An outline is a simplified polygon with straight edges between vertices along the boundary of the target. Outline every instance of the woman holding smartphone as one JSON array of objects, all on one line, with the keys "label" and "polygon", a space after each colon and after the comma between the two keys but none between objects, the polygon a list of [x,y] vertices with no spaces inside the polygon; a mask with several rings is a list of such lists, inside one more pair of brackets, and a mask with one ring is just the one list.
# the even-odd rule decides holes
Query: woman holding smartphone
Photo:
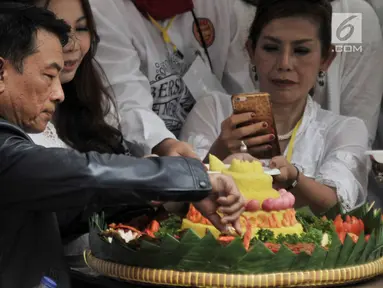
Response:
[{"label": "woman holding smartphone", "polygon": [[368,133],[364,123],[359,119],[336,115],[319,107],[308,94],[311,89],[324,81],[324,75],[335,56],[331,42],[331,29],[332,9],[328,0],[311,1],[307,0],[259,0],[256,15],[250,30],[248,46],[260,85],[260,92],[269,92],[278,135],[271,134],[267,122],[260,122],[240,127],[243,123],[251,122],[254,117],[252,112],[234,115],[230,98],[217,94],[212,97],[206,97],[197,103],[188,118],[180,137],[191,144],[203,160],[209,152],[223,159],[231,154],[246,151],[255,157],[272,147],[271,142],[278,139],[282,155],[270,159],[269,167],[280,169],[281,174],[275,177],[275,185],[291,190],[295,194],[298,205],[310,205],[314,211],[323,211],[340,202],[346,211],[364,203],[366,198],[367,177],[368,173],[367,160],[364,154],[368,146]]}]

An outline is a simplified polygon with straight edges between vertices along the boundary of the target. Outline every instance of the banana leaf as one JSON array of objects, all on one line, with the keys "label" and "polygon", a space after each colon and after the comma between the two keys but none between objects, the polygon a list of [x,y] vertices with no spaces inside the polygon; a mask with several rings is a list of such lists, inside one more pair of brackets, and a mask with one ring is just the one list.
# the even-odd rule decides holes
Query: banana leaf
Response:
[{"label": "banana leaf", "polygon": [[141,242],[140,248],[136,254],[136,258],[137,266],[140,266],[150,268],[157,268],[158,262],[158,255],[160,252],[160,247],[157,245],[148,241],[144,240],[142,241]]},{"label": "banana leaf", "polygon": [[376,236],[376,246],[380,246],[383,245],[383,226],[381,225],[375,230]]},{"label": "banana leaf", "polygon": [[366,263],[367,260],[373,250],[375,249],[376,245],[376,233],[374,232],[369,235],[371,235],[369,240],[368,240],[365,248],[363,251],[361,256],[357,262],[357,264],[362,264]]},{"label": "banana leaf", "polygon": [[355,265],[357,261],[361,255],[367,244],[365,240],[364,232],[362,232],[359,236],[359,238],[349,258],[346,263],[346,265]]},{"label": "banana leaf", "polygon": [[321,270],[325,262],[327,254],[327,251],[325,250],[321,247],[317,245],[316,245],[315,249],[310,258],[308,262],[306,270]]},{"label": "banana leaf", "polygon": [[344,210],[339,202],[335,205],[335,206],[329,209],[324,213],[321,214],[321,216],[325,216],[328,218],[326,219],[330,219],[334,220],[338,214],[344,215]]},{"label": "banana leaf", "polygon": [[269,265],[269,263],[276,255],[271,251],[260,241],[256,240],[255,244],[247,254],[243,256],[233,268],[233,273],[246,274],[254,274],[263,273],[267,270],[264,269]]},{"label": "banana leaf", "polygon": [[235,265],[247,252],[244,246],[241,238],[237,238],[226,246],[218,250],[215,256],[212,260],[208,267],[210,272],[230,272]]},{"label": "banana leaf", "polygon": [[141,242],[140,249],[140,253],[150,253],[154,254],[160,251],[160,246],[157,245],[153,243],[146,240],[142,240]]},{"label": "banana leaf", "polygon": [[201,242],[201,238],[191,229],[189,229],[183,236],[180,241],[180,243],[177,249],[177,253],[172,254],[174,259],[172,259],[172,263],[177,263],[178,266],[178,264],[189,252],[189,251],[195,247],[199,246]]},{"label": "banana leaf", "polygon": [[296,208],[296,213],[298,213],[309,216],[315,216],[315,215],[312,211],[309,206],[303,206],[305,207],[301,207],[297,209]]},{"label": "banana leaf", "polygon": [[137,256],[137,252],[131,249],[122,243],[114,239],[111,244],[103,239],[106,237],[100,237],[100,231],[97,226],[93,226],[90,230],[89,237],[89,241],[92,252],[95,257],[108,261],[115,262],[127,265],[138,265],[136,254]]},{"label": "banana leaf", "polygon": [[211,261],[218,252],[222,247],[209,230],[205,237],[200,241],[199,245],[194,246],[193,248],[188,251],[178,265],[178,269],[185,271],[203,271],[208,270],[207,267]]},{"label": "banana leaf", "polygon": [[372,233],[372,231],[377,229],[382,226],[381,219],[381,213],[380,209],[376,210],[377,209],[372,209],[368,211],[368,212],[362,219],[365,225],[365,229],[367,234]]},{"label": "banana leaf", "polygon": [[333,207],[329,209],[329,210],[322,214],[320,215],[324,216],[323,215],[330,219],[334,220],[335,218],[338,214],[342,215],[343,219],[345,215],[355,216],[355,217],[364,219],[369,212],[375,210],[371,208],[375,205],[373,204],[366,203],[359,207],[347,212],[344,210],[340,203],[338,203]]},{"label": "banana leaf", "polygon": [[165,251],[161,251],[161,246],[152,243],[145,240],[142,241],[139,251],[137,255],[139,266],[150,268],[164,268],[167,266],[174,266],[178,264],[180,260],[184,257],[187,252],[195,246],[198,246],[201,240],[199,236],[193,231],[189,229],[181,239],[181,241],[174,239],[174,242],[171,235],[165,243],[162,243],[169,252],[169,248],[166,246],[169,246],[169,241],[177,245],[173,248],[177,248],[177,250],[171,249],[174,253],[170,253],[167,255],[167,259],[163,259]]},{"label": "banana leaf", "polygon": [[345,240],[340,252],[339,257],[336,263],[336,268],[343,267],[344,267],[355,246],[355,245],[351,237],[347,234],[346,235]]},{"label": "banana leaf", "polygon": [[375,234],[375,241],[376,241],[374,246],[375,246],[373,250],[367,258],[367,262],[369,261],[373,261],[381,257],[382,257],[382,249],[383,245],[382,240],[383,242],[382,231],[382,227],[379,227],[379,228],[375,230],[373,234]]},{"label": "banana leaf", "polygon": [[383,246],[378,246],[380,247],[377,247],[371,252],[369,258],[368,256],[367,262],[375,261],[376,260],[382,257],[383,255]]},{"label": "banana leaf", "polygon": [[105,222],[105,213],[103,212],[100,213],[102,214],[94,213],[89,219],[89,224],[90,228],[98,228],[100,232],[105,230],[107,229],[107,225]]},{"label": "banana leaf", "polygon": [[337,261],[339,257],[342,246],[342,245],[339,239],[338,235],[334,230],[330,238],[332,239],[326,259],[323,266],[324,269],[330,269],[335,268]]},{"label": "banana leaf", "polygon": [[290,271],[303,271],[307,269],[309,260],[310,260],[311,256],[305,252],[300,252],[302,253],[298,254],[290,269]]},{"label": "banana leaf", "polygon": [[289,271],[291,266],[292,266],[297,257],[297,255],[295,254],[289,249],[284,245],[281,245],[280,249],[270,261],[270,263],[265,267],[266,271],[264,272],[268,273],[277,272],[282,272]]},{"label": "banana leaf", "polygon": [[372,206],[370,204],[366,203],[361,206],[352,211],[351,210],[348,214],[351,216],[354,216],[358,218],[362,218],[371,210]]},{"label": "banana leaf", "polygon": [[173,256],[178,253],[178,248],[180,244],[180,242],[172,236],[168,234],[162,239],[162,242],[160,246],[160,250],[157,256],[158,260],[157,259],[158,262],[157,267],[165,269],[174,267],[177,263],[175,263],[176,259],[178,259]]}]

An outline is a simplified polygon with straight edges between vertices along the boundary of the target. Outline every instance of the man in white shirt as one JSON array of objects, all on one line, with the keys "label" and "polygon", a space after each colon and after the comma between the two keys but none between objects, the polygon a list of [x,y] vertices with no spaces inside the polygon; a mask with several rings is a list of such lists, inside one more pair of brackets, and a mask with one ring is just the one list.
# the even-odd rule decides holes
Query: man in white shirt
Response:
[{"label": "man in white shirt", "polygon": [[[376,172],[370,173],[369,181],[368,193],[368,199],[370,202],[374,201],[376,207],[383,207],[383,197],[382,193],[383,189],[383,183],[380,183],[379,179],[375,178],[377,176]],[[376,108],[380,108],[380,111],[378,125],[375,142],[374,141],[373,149],[379,150],[383,150],[383,107],[382,103]],[[382,30],[383,30],[383,0],[367,0],[371,5],[374,9],[379,19]],[[377,76],[380,77],[380,81],[383,82],[383,75],[381,74]]]},{"label": "man in white shirt", "polygon": [[[374,149],[377,149],[382,150],[383,148],[383,111],[382,106],[383,102],[379,107],[380,107],[380,111],[378,124],[378,128],[376,137],[374,145]],[[374,9],[379,19],[381,27],[382,32],[383,30],[383,1],[381,0],[367,0],[371,5]],[[380,81],[383,82],[383,75],[381,74],[377,76],[380,77]]]},{"label": "man in white shirt", "polygon": [[378,17],[380,21],[381,26],[383,29],[383,1],[379,0],[367,0],[367,2],[369,2],[374,9],[377,14]]},{"label": "man in white shirt", "polygon": [[143,154],[195,156],[190,146],[176,139],[188,114],[194,105],[195,101],[200,95],[193,95],[185,84],[183,78],[198,55],[202,56],[207,68],[212,71],[227,93],[231,94],[255,90],[249,74],[243,45],[238,41],[239,31],[232,0],[144,0],[90,0],[101,40],[97,53],[97,58],[107,75],[116,97],[120,115],[122,131],[126,140],[138,146]]}]

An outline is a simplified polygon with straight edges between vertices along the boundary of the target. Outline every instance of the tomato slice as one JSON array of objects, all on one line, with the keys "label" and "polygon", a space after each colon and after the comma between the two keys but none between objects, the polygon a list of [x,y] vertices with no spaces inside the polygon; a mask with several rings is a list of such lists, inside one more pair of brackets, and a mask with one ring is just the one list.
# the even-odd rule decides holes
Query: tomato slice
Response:
[{"label": "tomato slice", "polygon": [[338,236],[340,240],[341,243],[344,244],[344,241],[346,236],[346,232],[345,232],[341,231],[343,232],[338,232]]},{"label": "tomato slice", "polygon": [[343,223],[343,220],[340,214],[338,214],[334,220],[334,224],[335,222],[339,222]]},{"label": "tomato slice", "polygon": [[349,232],[355,234],[355,235],[359,235],[360,233],[360,226],[359,221],[351,221],[353,222],[349,225],[351,225],[350,230]]},{"label": "tomato slice", "polygon": [[350,236],[354,243],[358,243],[357,242],[359,238],[356,234],[350,233],[347,234]]},{"label": "tomato slice", "polygon": [[352,227],[351,223],[344,222],[343,225],[343,229],[344,229],[343,231],[347,233],[351,232],[351,227]]},{"label": "tomato slice", "polygon": [[357,218],[358,217],[346,215],[345,220],[344,222],[342,219],[342,215],[338,214],[333,222],[337,233],[345,232],[346,233],[350,233],[354,234],[359,237],[359,236],[364,229],[364,224],[362,220]]},{"label": "tomato slice", "polygon": [[338,214],[335,219],[334,222],[335,229],[337,233],[344,231],[343,222],[343,221],[340,215]]}]

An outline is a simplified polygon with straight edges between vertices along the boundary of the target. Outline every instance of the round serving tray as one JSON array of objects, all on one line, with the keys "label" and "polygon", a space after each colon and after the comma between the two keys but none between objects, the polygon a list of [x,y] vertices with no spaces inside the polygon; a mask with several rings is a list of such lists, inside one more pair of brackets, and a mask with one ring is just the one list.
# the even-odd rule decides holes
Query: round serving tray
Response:
[{"label": "round serving tray", "polygon": [[185,272],[169,270],[150,269],[123,265],[98,259],[92,255],[91,251],[84,251],[84,257],[87,265],[102,275],[130,282],[155,285],[166,286],[201,287],[235,287],[239,288],[252,287],[296,287],[329,286],[354,283],[369,279],[379,275],[383,273],[383,257],[377,260],[366,264],[342,268],[316,271],[292,272],[250,275],[234,274],[202,273],[200,272]]}]

